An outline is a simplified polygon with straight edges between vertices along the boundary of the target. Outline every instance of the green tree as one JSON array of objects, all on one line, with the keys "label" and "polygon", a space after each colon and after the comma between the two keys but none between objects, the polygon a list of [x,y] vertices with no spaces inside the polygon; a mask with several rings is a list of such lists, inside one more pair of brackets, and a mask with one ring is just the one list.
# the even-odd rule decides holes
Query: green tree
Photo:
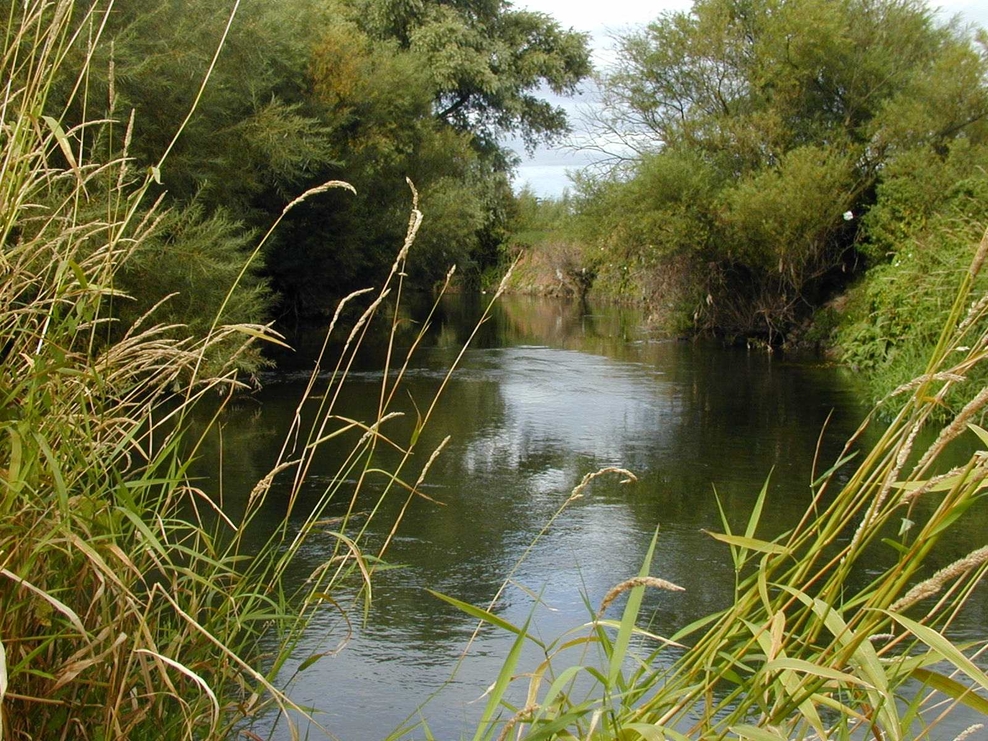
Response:
[{"label": "green tree", "polygon": [[[694,252],[703,252],[703,267],[694,270],[693,289],[680,292],[694,302],[691,312],[699,328],[780,337],[831,292],[846,284],[857,248],[867,236],[858,217],[876,203],[879,183],[896,160],[921,147],[942,160],[957,140],[981,141],[988,112],[987,64],[968,31],[955,24],[937,25],[931,10],[922,2],[881,0],[698,0],[689,12],[670,13],[621,40],[618,66],[601,80],[606,103],[598,125],[638,152],[635,163],[612,180],[621,198],[635,202],[633,225],[603,221],[604,249],[621,244],[623,262],[644,255],[659,255],[643,261],[661,272],[670,252],[654,248],[667,224],[696,235]],[[666,204],[687,191],[689,181],[660,184],[653,180],[654,172],[675,171],[685,156],[700,164],[701,170],[717,173],[717,196],[693,206],[686,224],[678,223]],[[671,158],[669,168],[653,164]]]},{"label": "green tree", "polygon": [[328,309],[339,291],[386,268],[404,233],[410,201],[406,176],[417,186],[426,218],[409,262],[411,280],[426,286],[441,278],[455,262],[465,280],[476,281],[484,269],[499,261],[510,198],[508,174],[513,156],[498,143],[505,134],[519,133],[530,142],[557,136],[568,129],[563,112],[536,97],[542,84],[567,93],[590,71],[585,36],[563,31],[546,16],[515,11],[506,3],[412,4],[344,1],[337,3],[338,15],[321,28],[310,67],[314,97],[331,132],[332,149],[340,164],[333,173],[355,184],[358,195],[332,198],[332,212],[314,207],[299,212],[292,238],[281,242],[278,253],[268,255],[268,264],[280,292],[303,313]]},{"label": "green tree", "polygon": [[[275,2],[244,3],[234,17],[231,5],[173,1],[148,5],[128,0],[102,4],[93,0],[72,4],[78,31],[83,37],[101,27],[103,40],[93,47],[78,44],[69,48],[63,78],[55,81],[49,103],[51,111],[66,111],[61,124],[67,132],[82,121],[107,120],[115,123],[74,133],[108,160],[126,155],[134,174],[159,164],[157,195],[165,199],[162,209],[168,212],[138,249],[127,269],[119,274],[117,287],[131,296],[113,303],[120,319],[129,320],[158,305],[154,319],[174,324],[174,332],[197,334],[217,319],[217,312],[250,253],[259,228],[266,228],[284,204],[324,174],[333,161],[327,128],[309,101],[308,67],[319,4],[304,1],[294,5],[291,14]],[[273,297],[256,263],[226,303],[221,322],[259,322],[271,319]],[[86,68],[85,86],[75,85],[78,69]]]},{"label": "green tree", "polygon": [[507,0],[458,0],[449,3],[436,0],[354,0],[364,29],[374,38],[391,40],[420,56],[431,78],[436,117],[459,130],[469,132],[483,151],[506,158],[498,143],[505,134],[519,134],[530,144],[552,140],[570,130],[564,110],[541,99],[538,94],[543,85],[558,94],[572,94],[591,70],[586,34],[565,30],[547,15],[513,8]]},{"label": "green tree", "polygon": [[[304,0],[290,4],[261,0],[229,5],[178,0],[143,5],[133,0],[119,0],[108,7],[84,0],[72,5],[82,22],[104,28],[104,42],[90,49],[78,44],[68,68],[80,69],[91,59],[85,87],[76,87],[71,73],[52,95],[71,112],[63,127],[94,118],[119,119],[100,143],[109,159],[125,150],[137,172],[156,165],[167,151],[167,160],[157,173],[175,221],[167,223],[169,251],[147,256],[169,277],[169,293],[195,295],[195,283],[178,286],[172,278],[189,274],[181,265],[167,266],[169,253],[179,256],[199,249],[180,241],[203,233],[187,224],[211,224],[214,216],[224,220],[225,268],[241,265],[243,243],[255,229],[265,230],[294,196],[331,178],[352,182],[358,195],[330,192],[293,210],[285,225],[266,245],[261,275],[275,290],[252,294],[270,314],[272,297],[277,295],[281,314],[323,312],[350,289],[374,281],[387,269],[403,236],[411,201],[405,178],[416,183],[428,214],[409,274],[426,286],[456,261],[467,275],[496,260],[504,229],[511,155],[498,144],[506,133],[520,133],[532,142],[560,134],[567,126],[562,112],[537,98],[540,85],[567,93],[590,71],[585,37],[562,30],[546,16],[513,10],[507,3],[478,2],[393,5],[386,0]],[[141,286],[152,303],[162,297],[151,284]],[[208,302],[184,301],[189,311],[206,311]],[[216,249],[210,259],[219,261],[224,250]],[[242,319],[258,315],[253,305]],[[123,125],[134,112],[134,127]]]},{"label": "green tree", "polygon": [[417,187],[426,219],[410,259],[412,279],[425,286],[444,274],[454,260],[465,268],[477,246],[477,233],[484,224],[482,167],[469,135],[453,130],[434,117],[431,81],[422,57],[392,40],[376,40],[343,16],[322,29],[310,66],[314,99],[329,130],[329,143],[339,162],[328,172],[355,185],[356,195],[336,193],[297,210],[288,226],[287,238],[276,243],[267,258],[268,269],[288,306],[304,315],[332,310],[338,296],[363,282],[376,280],[389,266],[404,237],[412,197],[405,178]]},{"label": "green tree", "polygon": [[[261,324],[267,321],[270,297],[266,284],[248,262],[257,235],[220,209],[208,214],[201,203],[193,203],[167,211],[156,223],[141,245],[116,275],[115,287],[125,295],[115,298],[114,313],[123,328],[129,328],[154,309],[153,320],[192,337],[206,336],[215,320],[219,325],[240,323]],[[251,372],[258,370],[262,361],[254,350],[240,356],[240,367]],[[222,350],[237,351],[235,343],[227,343],[226,347],[217,348],[208,360],[221,361]]]},{"label": "green tree", "polygon": [[717,198],[727,179],[722,169],[694,149],[669,147],[660,153],[646,153],[637,160],[622,179],[583,176],[577,179],[576,230],[581,242],[589,246],[584,262],[596,277],[596,290],[647,304],[653,316],[669,330],[678,333],[691,331],[699,319],[698,307],[709,307],[705,297],[719,292],[716,285],[720,273],[710,268],[717,265],[715,237]]},{"label": "green tree", "polygon": [[[174,199],[187,202],[195,198],[210,207],[220,206],[262,224],[267,213],[281,209],[273,203],[292,199],[333,157],[326,138],[327,130],[310,103],[308,69],[314,42],[314,28],[323,16],[316,1],[294,2],[290,11],[279,3],[265,2],[243,3],[233,16],[233,4],[177,0],[149,5],[131,0],[117,0],[106,10],[107,42],[95,48],[94,74],[88,105],[105,105],[109,116],[126,119],[133,110],[137,121],[128,153],[141,165],[154,164],[168,150],[167,166],[161,170],[162,185]],[[183,129],[183,121],[195,105],[195,112]],[[209,81],[196,101],[208,73]],[[222,48],[210,68],[222,40]]]}]

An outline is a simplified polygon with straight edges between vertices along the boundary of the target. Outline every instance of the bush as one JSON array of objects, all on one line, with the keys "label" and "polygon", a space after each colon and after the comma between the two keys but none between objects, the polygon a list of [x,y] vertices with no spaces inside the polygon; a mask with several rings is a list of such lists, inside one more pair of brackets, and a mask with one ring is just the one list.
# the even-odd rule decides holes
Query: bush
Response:
[{"label": "bush", "polygon": [[[865,370],[876,401],[924,371],[925,360],[938,342],[941,329],[952,308],[952,288],[966,272],[971,258],[971,245],[976,244],[983,230],[981,221],[988,210],[988,177],[976,177],[959,181],[939,195],[937,211],[929,212],[916,222],[909,237],[904,236],[889,260],[871,269],[851,292],[847,311],[836,336],[845,362]],[[945,401],[952,409],[961,406],[988,378],[981,370],[973,373],[970,384],[955,390]],[[876,218],[878,234],[884,235],[888,217],[897,210],[891,205],[882,208]],[[978,276],[975,287],[981,292],[988,287],[988,279]],[[884,237],[879,237],[874,244],[881,244]]]}]

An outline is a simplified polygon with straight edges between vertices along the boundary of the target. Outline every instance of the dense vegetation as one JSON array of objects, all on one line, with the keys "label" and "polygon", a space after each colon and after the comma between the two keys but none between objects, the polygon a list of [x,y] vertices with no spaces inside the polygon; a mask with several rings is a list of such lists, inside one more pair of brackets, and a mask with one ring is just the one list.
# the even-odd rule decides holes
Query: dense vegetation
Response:
[{"label": "dense vegetation", "polygon": [[[901,382],[918,372],[918,359],[927,356],[948,309],[950,289],[966,266],[985,220],[988,191],[988,57],[985,35],[954,22],[938,22],[929,6],[917,1],[698,0],[689,11],[670,13],[620,39],[618,64],[599,79],[604,103],[595,122],[603,141],[616,142],[614,167],[604,175],[581,175],[566,206],[572,218],[555,220],[554,237],[542,242],[563,275],[591,275],[596,292],[646,302],[666,329],[679,333],[716,333],[729,338],[759,338],[774,344],[793,338],[811,316],[860,278],[838,337],[849,362]],[[815,337],[825,338],[839,321],[835,311],[819,314]]]},{"label": "dense vegetation", "polygon": [[[401,215],[396,259],[355,252],[354,276],[388,267],[376,294],[348,296],[359,317],[339,360],[321,356],[275,466],[251,491],[244,512],[234,513],[189,478],[190,459],[206,447],[191,410],[215,422],[231,392],[244,384],[241,369],[253,339],[278,340],[250,317],[264,314],[272,276],[297,287],[296,305],[315,308],[323,298],[288,280],[295,270],[318,282],[317,261],[289,266],[286,255],[297,244],[328,250],[322,238],[351,239],[339,224],[379,230],[366,248],[382,249],[399,199],[383,189],[400,163],[432,163],[450,182],[423,177],[423,193],[451,229],[491,223],[459,219],[467,183],[504,184],[496,135],[511,128],[533,138],[559,132],[562,120],[527,94],[540,79],[570,87],[585,67],[584,41],[531,14],[512,15],[506,5],[353,5],[349,15],[319,4],[250,5],[225,37],[228,18],[204,4],[178,2],[156,6],[29,0],[4,3],[0,145],[0,733],[9,738],[175,739],[251,736],[246,724],[267,706],[304,714],[272,683],[316,610],[360,610],[335,598],[341,581],[359,584],[358,597],[370,599],[377,560],[361,550],[366,518],[352,528],[358,500],[376,513],[379,496],[414,496],[434,457],[412,455],[436,401],[431,399],[404,439],[391,439],[390,410],[408,360],[388,357],[395,374],[382,374],[377,421],[344,420],[333,407],[361,337],[388,293],[400,294],[417,269],[427,280],[429,265],[405,262],[416,236],[435,251],[417,207]],[[603,619],[609,600],[592,615],[590,637],[545,645],[546,663],[529,676],[530,700],[520,711],[504,700],[519,654],[514,649],[491,689],[477,738],[528,730],[535,737],[682,739],[685,723],[707,738],[905,737],[915,729],[924,695],[907,692],[915,679],[987,715],[988,704],[965,683],[988,690],[988,677],[942,635],[988,565],[984,548],[926,579],[925,560],[967,508],[982,499],[988,472],[982,452],[961,467],[937,476],[937,459],[988,404],[988,393],[978,394],[924,451],[915,450],[918,431],[988,355],[987,304],[975,291],[988,249],[986,236],[947,310],[922,376],[902,390],[900,413],[838,494],[831,474],[814,483],[814,508],[794,531],[771,543],[758,538],[758,505],[744,534],[717,534],[736,560],[735,605],[682,630],[683,653],[669,673],[660,661],[626,664],[643,588],[670,585],[648,575],[620,584],[613,595],[631,592],[620,624]],[[949,186],[925,198],[913,189],[906,158],[884,168],[874,190],[900,194],[873,207],[875,229],[898,227],[902,211],[924,204],[913,233],[945,234],[938,219],[963,221],[981,192],[978,178],[954,179],[970,162],[953,141],[932,155]],[[323,478],[310,511],[280,520],[259,549],[249,543],[250,525],[280,475],[291,515],[314,456],[329,443],[352,446],[337,474]],[[845,575],[878,544],[892,548],[896,563],[858,594],[845,593]],[[295,592],[281,578],[310,537],[332,552]],[[552,660],[573,648],[603,648],[601,665],[554,670]],[[363,197],[335,178],[342,164],[367,166]],[[680,153],[680,178],[701,188],[709,171]],[[385,111],[399,103],[419,112],[418,126],[401,127]],[[386,443],[400,460],[389,473],[377,469],[373,451]],[[569,205],[544,219],[525,205],[533,230],[569,216]],[[541,640],[481,609],[461,607],[531,640]],[[590,676],[595,694],[583,701],[570,679]],[[802,153],[785,162],[820,173],[817,160]],[[918,282],[931,269],[919,259],[909,267]],[[919,513],[912,506],[920,496],[938,503]],[[506,59],[514,62],[486,70],[479,60]],[[344,515],[329,519],[326,508],[337,499]],[[284,13],[305,21],[289,34]],[[272,223],[301,241],[278,240]],[[443,156],[463,166],[449,174]],[[946,661],[960,679],[941,673]]]},{"label": "dense vegetation", "polygon": [[[170,213],[119,279],[121,288],[136,299],[126,307],[127,319],[141,314],[171,292],[179,295],[167,305],[174,319],[200,326],[211,321],[232,276],[239,272],[246,248],[297,193],[333,177],[349,181],[357,192],[339,191],[295,209],[267,245],[227,313],[233,321],[327,313],[348,290],[382,279],[391,262],[393,245],[403,237],[410,203],[405,178],[412,179],[429,214],[409,269],[418,286],[429,287],[455,263],[468,282],[496,261],[511,200],[508,178],[515,156],[500,143],[513,134],[532,144],[553,140],[569,129],[563,112],[536,96],[541,85],[565,94],[590,72],[585,36],[562,29],[548,16],[515,9],[503,0],[401,3],[384,0],[308,0],[289,4],[267,0],[230,4],[181,1],[153,4],[119,0],[107,5],[80,1],[71,5],[73,31],[82,19],[101,30],[101,42],[92,48],[72,47],[61,68],[45,112],[58,113],[66,131],[83,121],[106,117],[117,120],[115,136],[102,136],[95,144],[107,158],[119,155],[125,136],[132,166],[143,171],[168,152],[169,166],[156,173]],[[73,88],[82,64],[90,65],[83,95]],[[201,91],[200,103],[174,142],[173,138]],[[3,17],[13,19],[18,3],[3,2]],[[211,82],[199,91],[208,68]]]},{"label": "dense vegetation", "polygon": [[[272,229],[253,238],[226,213],[210,210],[209,181],[197,181],[197,172],[229,168],[232,181],[217,185],[238,192],[255,186],[235,179],[231,150],[212,158],[181,149],[186,135],[203,143],[216,133],[210,126],[196,132],[197,106],[219,105],[220,111],[203,108],[201,118],[219,125],[224,112],[242,105],[224,86],[179,110],[159,109],[176,127],[170,137],[152,125],[163,99],[142,112],[161,139],[153,146],[139,134],[137,113],[124,126],[102,114],[125,94],[115,58],[127,35],[104,36],[115,4],[36,1],[5,4],[6,33],[0,53],[5,87],[0,93],[0,652],[0,736],[5,738],[172,739],[254,737],[248,725],[269,707],[283,710],[289,727],[308,714],[273,684],[313,612],[326,608],[355,611],[371,594],[370,577],[379,560],[364,555],[361,534],[370,519],[361,512],[358,527],[350,527],[357,501],[386,496],[425,473],[430,457],[412,457],[434,399],[404,438],[393,437],[391,405],[408,358],[388,358],[399,378],[384,374],[376,422],[338,418],[334,402],[364,335],[354,330],[338,358],[320,358],[277,461],[236,508],[224,508],[222,481],[195,482],[189,468],[208,452],[207,438],[235,392],[247,385],[242,367],[256,339],[279,342],[266,326],[242,320],[264,299],[263,282],[251,264],[271,244]],[[409,250],[423,220],[414,198],[390,266],[375,294],[353,293],[359,331],[375,322],[386,295],[403,293]],[[308,489],[304,511],[290,517],[314,457],[328,440],[347,449],[337,474]],[[328,558],[300,585],[282,579],[300,550],[317,537]],[[350,185],[331,179],[299,192],[280,208],[273,229],[298,209]],[[190,3],[169,18],[193,38],[216,18]],[[263,530],[252,525],[280,474],[282,519]],[[382,440],[399,454],[387,474],[372,465],[374,450]],[[248,156],[254,122],[233,122],[228,132]],[[175,163],[175,189],[199,189],[186,200],[157,198]],[[265,109],[286,127],[311,125],[269,99]],[[166,64],[167,48],[147,52],[147,65]],[[145,313],[142,309],[170,290],[182,293]],[[211,74],[187,82],[194,99]],[[349,584],[352,605],[335,593],[342,582]],[[165,17],[135,9],[141,23]],[[398,311],[383,331],[397,332]],[[331,523],[325,511],[342,498]],[[280,160],[286,180],[294,165]],[[336,367],[329,380],[319,370]]]}]

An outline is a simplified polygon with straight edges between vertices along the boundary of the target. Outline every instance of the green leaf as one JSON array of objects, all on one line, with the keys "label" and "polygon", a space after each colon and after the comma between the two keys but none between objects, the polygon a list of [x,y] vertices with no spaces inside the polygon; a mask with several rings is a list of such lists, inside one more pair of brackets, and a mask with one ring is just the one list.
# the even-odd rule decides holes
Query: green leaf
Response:
[{"label": "green leaf", "polygon": [[144,542],[155,551],[170,564],[170,560],[165,548],[158,538],[152,533],[145,522],[134,512],[127,508],[118,506],[115,510],[122,513],[131,521],[135,528],[143,537]]},{"label": "green leaf", "polygon": [[889,538],[882,538],[881,542],[887,545],[903,555],[907,553],[911,550],[902,544]]},{"label": "green leaf", "polygon": [[902,729],[885,670],[871,642],[865,638],[856,635],[847,625],[836,608],[818,599],[812,598],[797,589],[783,585],[784,589],[795,596],[811,608],[814,613],[820,618],[842,648],[851,648],[851,661],[858,666],[862,674],[874,689],[866,690],[877,713],[879,721],[888,737],[897,741],[902,738]]},{"label": "green leaf", "polygon": [[11,427],[7,429],[10,437],[10,445],[9,462],[7,474],[7,482],[10,489],[14,494],[18,493],[25,483],[22,477],[23,459],[23,449],[21,435],[17,429]]},{"label": "green leaf", "polygon": [[771,477],[771,471],[763,485],[758,496],[754,507],[751,513],[745,534],[746,538],[753,539],[758,525],[765,500],[767,496],[768,488]]},{"label": "green leaf", "polygon": [[982,427],[973,423],[969,423],[968,426],[978,437],[981,441],[984,446],[988,447],[988,430],[986,430]]},{"label": "green leaf", "polygon": [[783,657],[769,662],[764,666],[767,671],[780,670],[784,669],[865,687],[871,689],[875,689],[872,685],[856,676],[827,667],[817,665],[802,659]]},{"label": "green leaf", "polygon": [[585,667],[579,665],[576,665],[565,668],[551,684],[542,701],[542,707],[551,706],[566,685],[572,681],[578,673],[586,671]]},{"label": "green leaf", "polygon": [[838,470],[853,459],[858,456],[858,450],[841,458],[830,468],[822,474],[814,481],[811,484],[811,488],[816,489],[823,483],[829,480],[832,476]]},{"label": "green leaf", "polygon": [[568,726],[575,725],[593,709],[593,703],[588,701],[572,707],[566,712],[548,722],[539,723],[537,728],[525,736],[526,741],[540,741],[544,739],[556,739],[563,735],[560,732],[565,730]]},{"label": "green leaf", "polygon": [[75,276],[80,285],[84,290],[88,290],[89,286],[89,283],[83,270],[77,262],[73,260],[69,260],[68,265]]},{"label": "green leaf", "polygon": [[671,636],[670,641],[678,642],[692,634],[706,627],[710,624],[714,622],[724,614],[723,612],[716,612],[697,619],[686,625]]},{"label": "green leaf", "polygon": [[765,665],[764,671],[771,671],[770,665],[774,664],[779,667],[779,679],[782,691],[794,704],[798,702],[798,707],[803,716],[814,729],[820,738],[826,738],[826,732],[815,706],[804,688],[804,682],[789,668],[780,665],[789,660],[780,646],[773,646],[773,640],[770,629],[757,626],[748,621],[744,621],[747,626],[754,636],[763,652],[768,656],[777,650],[779,658]]},{"label": "green leaf", "polygon": [[947,676],[922,668],[916,668],[910,673],[914,678],[979,712],[983,715],[988,716],[988,700],[976,693],[973,689]]},{"label": "green leaf", "polygon": [[291,350],[291,346],[286,343],[277,335],[266,328],[260,328],[249,325],[239,324],[230,326],[230,328],[242,334]]},{"label": "green leaf", "polygon": [[493,731],[493,724],[497,710],[500,705],[506,691],[510,684],[520,657],[527,633],[527,629],[531,619],[530,614],[523,627],[519,630],[506,659],[502,666],[494,684],[489,693],[488,699],[473,740],[478,741],[486,736],[488,730]]},{"label": "green leaf", "polygon": [[622,725],[622,729],[637,732],[646,741],[669,741],[670,738],[674,741],[689,741],[688,737],[676,731],[644,723],[636,722]]},{"label": "green leaf", "polygon": [[[717,505],[724,531],[729,535],[733,535],[729,521],[718,493],[715,486],[714,491],[715,501]],[[740,554],[732,546],[731,551],[731,555],[734,565],[736,571],[740,571],[743,561]]]},{"label": "green leaf", "polygon": [[[636,624],[645,589],[643,585],[632,589],[625,607],[618,632],[611,655],[608,673],[608,687],[614,687],[620,674],[634,628]],[[656,529],[638,575],[645,578],[649,573],[658,537],[658,529]]]},{"label": "green leaf", "polygon": [[311,656],[306,659],[299,665],[298,670],[300,672],[305,670],[310,667],[316,663],[326,655],[324,654],[316,654]]},{"label": "green leaf", "polygon": [[717,540],[733,546],[737,546],[759,552],[780,555],[790,555],[790,550],[783,546],[758,539],[749,537],[723,534],[713,532],[707,530],[703,530],[704,533]]},{"label": "green leaf", "polygon": [[79,183],[83,182],[82,174],[75,157],[70,143],[62,127],[58,121],[50,116],[42,116],[42,118],[47,124],[51,130],[61,150]]},{"label": "green leaf", "polygon": [[[966,478],[968,474],[966,472],[948,476],[929,487],[927,491],[934,492],[951,491],[955,486]],[[908,481],[896,482],[892,484],[893,487],[907,493],[919,490],[927,486],[928,481],[923,480],[921,481]]]},{"label": "green leaf", "polygon": [[883,612],[899,623],[930,648],[940,654],[943,658],[980,685],[983,689],[988,689],[988,676],[946,638],[936,631],[928,627],[897,613],[885,610]]},{"label": "green leaf", "polygon": [[527,633],[525,628],[520,628],[489,611],[435,591],[428,589],[426,591],[471,616],[530,640],[545,651],[545,646],[541,641]]},{"label": "green leaf", "polygon": [[740,724],[730,727],[730,731],[743,739],[752,739],[752,741],[788,741],[788,737],[783,735],[772,729],[768,729],[746,724]]},{"label": "green leaf", "polygon": [[60,510],[67,516],[69,510],[68,499],[68,490],[58,461],[49,445],[40,432],[35,432],[34,437],[38,444],[48,463],[50,473],[52,477],[56,494],[58,498]]}]

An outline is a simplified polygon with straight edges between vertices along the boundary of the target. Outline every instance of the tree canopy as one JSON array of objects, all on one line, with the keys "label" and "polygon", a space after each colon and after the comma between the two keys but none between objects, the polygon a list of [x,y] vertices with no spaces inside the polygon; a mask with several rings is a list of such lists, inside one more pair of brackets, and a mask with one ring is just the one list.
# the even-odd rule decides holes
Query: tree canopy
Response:
[{"label": "tree canopy", "polygon": [[[167,150],[167,163],[160,169],[161,188],[176,214],[160,224],[162,243],[172,247],[154,259],[182,253],[182,240],[210,233],[222,221],[227,228],[210,257],[240,269],[252,230],[265,229],[296,194],[333,178],[353,183],[357,193],[332,192],[294,209],[265,252],[254,277],[275,291],[258,290],[250,314],[315,314],[331,309],[341,295],[380,276],[401,243],[411,202],[406,177],[418,187],[427,217],[411,259],[411,279],[426,287],[456,262],[463,274],[475,276],[495,259],[511,197],[508,179],[514,158],[502,141],[517,133],[531,143],[557,138],[569,128],[563,112],[538,97],[543,86],[567,94],[590,72],[587,39],[543,15],[517,10],[504,1],[301,0],[289,4],[264,0],[230,4],[175,0],[151,5],[122,0],[107,5],[90,0],[76,2],[78,22],[104,28],[101,44],[89,51],[93,57],[86,96],[74,95],[77,121],[106,117],[120,122],[104,143],[109,157],[125,147],[137,170],[155,165]],[[121,278],[135,282],[122,288],[153,303],[161,296],[150,274],[138,271]],[[204,292],[208,273],[186,285],[187,293]],[[63,102],[75,93],[66,81]],[[193,272],[165,269],[175,277]],[[132,111],[135,124],[125,131]]]},{"label": "tree canopy", "polygon": [[[928,6],[913,0],[698,0],[689,11],[669,13],[620,40],[618,65],[600,79],[605,105],[596,124],[635,153],[607,177],[582,182],[584,237],[602,249],[596,258],[603,275],[627,292],[677,305],[679,326],[779,339],[860,268],[889,249],[861,227],[861,216],[875,206],[896,163],[921,151],[943,164],[957,146],[981,148],[988,139],[988,62],[972,31],[954,22],[939,25]],[[608,266],[631,264],[637,268],[608,278]]]}]

